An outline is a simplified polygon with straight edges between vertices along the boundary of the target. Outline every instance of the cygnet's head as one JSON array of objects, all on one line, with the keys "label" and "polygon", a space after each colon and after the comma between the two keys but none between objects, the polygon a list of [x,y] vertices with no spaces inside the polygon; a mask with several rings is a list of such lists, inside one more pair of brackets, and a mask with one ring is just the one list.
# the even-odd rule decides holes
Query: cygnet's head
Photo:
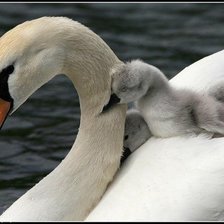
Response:
[{"label": "cygnet's head", "polygon": [[152,135],[147,124],[144,119],[140,112],[134,109],[130,109],[132,110],[128,110],[127,113],[125,124],[124,143],[124,148],[130,150],[130,152],[133,152],[134,151],[149,139]]},{"label": "cygnet's head", "polygon": [[146,94],[149,88],[153,86],[154,78],[155,74],[157,73],[161,73],[159,69],[140,60],[134,60],[132,61],[122,65],[118,68],[115,69],[112,73],[112,86],[111,97],[108,103],[104,108],[103,111],[104,111],[110,108],[115,104],[120,103],[120,104],[124,103],[128,103],[139,100],[141,98]]},{"label": "cygnet's head", "polygon": [[127,111],[127,112],[125,124],[124,141],[124,149],[123,154],[121,158],[121,164],[127,159],[132,152],[133,152],[148,140],[152,135],[147,124],[142,116],[139,111],[138,111],[134,109],[131,109]]},{"label": "cygnet's head", "polygon": [[120,103],[127,103],[135,101],[145,95],[148,89],[150,80],[150,73],[148,64],[145,63],[139,60],[134,60],[130,62],[128,62],[121,67],[116,71],[114,71],[112,78],[112,92],[117,95],[118,98],[120,98]]}]

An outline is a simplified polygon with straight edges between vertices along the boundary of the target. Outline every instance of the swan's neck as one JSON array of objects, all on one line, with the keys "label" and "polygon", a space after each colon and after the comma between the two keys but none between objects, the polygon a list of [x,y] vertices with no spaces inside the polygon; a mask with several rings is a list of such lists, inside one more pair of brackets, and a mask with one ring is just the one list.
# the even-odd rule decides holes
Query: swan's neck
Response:
[{"label": "swan's neck", "polygon": [[[119,166],[123,145],[123,137],[126,106],[122,105],[118,105],[106,113],[101,114],[102,108],[108,102],[110,95],[111,78],[110,73],[114,66],[122,63],[105,43],[102,39],[87,28],[75,22],[62,19],[60,25],[63,32],[55,34],[56,29],[59,25],[52,20],[53,31],[49,33],[50,24],[48,28],[49,35],[44,36],[50,40],[48,47],[51,43],[51,36],[60,49],[60,54],[55,53],[57,60],[54,66],[61,66],[57,74],[65,74],[70,78],[78,92],[81,110],[81,118],[79,132],[72,148],[64,160],[60,163],[58,167],[18,200],[5,212],[1,218],[8,221],[34,221],[83,220],[102,196],[108,184],[112,179]],[[44,66],[50,68],[52,66]],[[48,80],[52,77],[48,76]]]},{"label": "swan's neck", "polygon": [[[83,220],[100,199],[106,189],[107,185],[111,181],[119,166],[123,144],[124,116],[125,118],[124,108],[117,107],[107,115],[101,115],[89,117],[82,115],[79,132],[75,142],[71,150],[63,161],[52,174],[52,177],[60,186],[62,181],[63,183],[61,193],[58,193],[64,198],[65,202],[69,201],[71,204],[62,220]],[[54,202],[60,203],[57,198]],[[71,193],[64,194],[66,191]],[[51,182],[53,179],[47,179]],[[57,188],[55,193],[59,192]]]},{"label": "swan's neck", "polygon": [[93,207],[99,200],[105,191],[108,184],[112,179],[119,166],[123,145],[123,138],[125,114],[125,106],[118,106],[107,113],[101,114],[102,109],[109,99],[111,81],[110,72],[113,67],[121,63],[107,45],[96,35],[86,28],[82,32],[83,36],[79,43],[76,41],[70,43],[64,66],[64,72],[72,81],[79,95],[81,111],[81,118],[79,132],[72,148],[68,155],[52,174],[57,178],[59,183],[62,181],[66,183],[63,185],[64,191],[71,191],[67,195],[71,205],[70,211],[64,218],[64,220],[83,220]]}]

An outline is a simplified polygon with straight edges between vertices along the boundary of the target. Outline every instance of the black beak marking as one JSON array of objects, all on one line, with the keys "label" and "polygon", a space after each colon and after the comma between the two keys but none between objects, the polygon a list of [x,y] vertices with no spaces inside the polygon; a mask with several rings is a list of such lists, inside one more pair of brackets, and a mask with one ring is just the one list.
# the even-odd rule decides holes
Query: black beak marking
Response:
[{"label": "black beak marking", "polygon": [[115,105],[119,103],[120,102],[120,98],[115,94],[113,93],[111,96],[109,101],[107,105],[105,105],[102,112],[104,112],[111,108]]}]

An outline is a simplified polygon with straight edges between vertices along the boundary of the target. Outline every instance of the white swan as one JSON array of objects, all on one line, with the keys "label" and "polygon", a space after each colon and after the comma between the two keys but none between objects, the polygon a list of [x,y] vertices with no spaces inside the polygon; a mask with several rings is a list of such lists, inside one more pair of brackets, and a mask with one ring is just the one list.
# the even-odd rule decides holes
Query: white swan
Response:
[{"label": "white swan", "polygon": [[99,200],[104,192],[108,184],[112,179],[119,166],[123,143],[123,137],[126,106],[118,106],[107,113],[101,114],[102,109],[109,99],[111,80],[110,71],[122,63],[100,37],[84,26],[70,19],[61,17],[42,17],[19,25],[0,38],[0,127],[4,121],[9,110],[14,111],[36,90],[57,74],[66,74],[72,81],[79,95],[81,110],[81,118],[79,132],[71,150],[60,165],[20,198],[1,215],[0,221],[42,221],[83,220]]},{"label": "white swan", "polygon": [[[161,139],[151,138],[131,155],[124,163],[122,168],[108,189],[99,203],[91,212],[85,221],[215,221],[224,220],[224,138],[215,138],[210,140],[203,136],[197,137],[176,137],[165,139]],[[207,91],[211,85],[215,84],[223,80],[224,76],[224,51],[220,51],[197,62],[186,68],[170,81],[174,86],[186,88],[200,92]]]}]

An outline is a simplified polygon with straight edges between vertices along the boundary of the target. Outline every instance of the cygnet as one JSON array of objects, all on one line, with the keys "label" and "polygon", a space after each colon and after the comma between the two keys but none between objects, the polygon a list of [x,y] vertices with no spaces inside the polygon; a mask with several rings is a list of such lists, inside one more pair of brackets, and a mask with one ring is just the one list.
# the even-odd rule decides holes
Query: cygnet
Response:
[{"label": "cygnet", "polygon": [[127,111],[126,116],[125,126],[124,141],[124,150],[123,154],[121,158],[121,163],[133,152],[149,139],[152,135],[148,127],[148,126],[140,112],[134,109],[131,109]]},{"label": "cygnet", "polygon": [[[112,75],[112,94],[108,104],[103,109],[107,110],[117,103],[127,103],[135,101],[136,106],[142,115],[148,126],[153,136],[160,137],[169,137],[187,134],[212,133],[216,133],[224,135],[224,103],[218,100],[214,91],[209,94],[201,94],[185,89],[178,89],[173,87],[168,81],[165,75],[157,68],[140,60],[134,60],[123,65],[115,70]],[[223,91],[221,87],[219,90],[219,98]]]}]

